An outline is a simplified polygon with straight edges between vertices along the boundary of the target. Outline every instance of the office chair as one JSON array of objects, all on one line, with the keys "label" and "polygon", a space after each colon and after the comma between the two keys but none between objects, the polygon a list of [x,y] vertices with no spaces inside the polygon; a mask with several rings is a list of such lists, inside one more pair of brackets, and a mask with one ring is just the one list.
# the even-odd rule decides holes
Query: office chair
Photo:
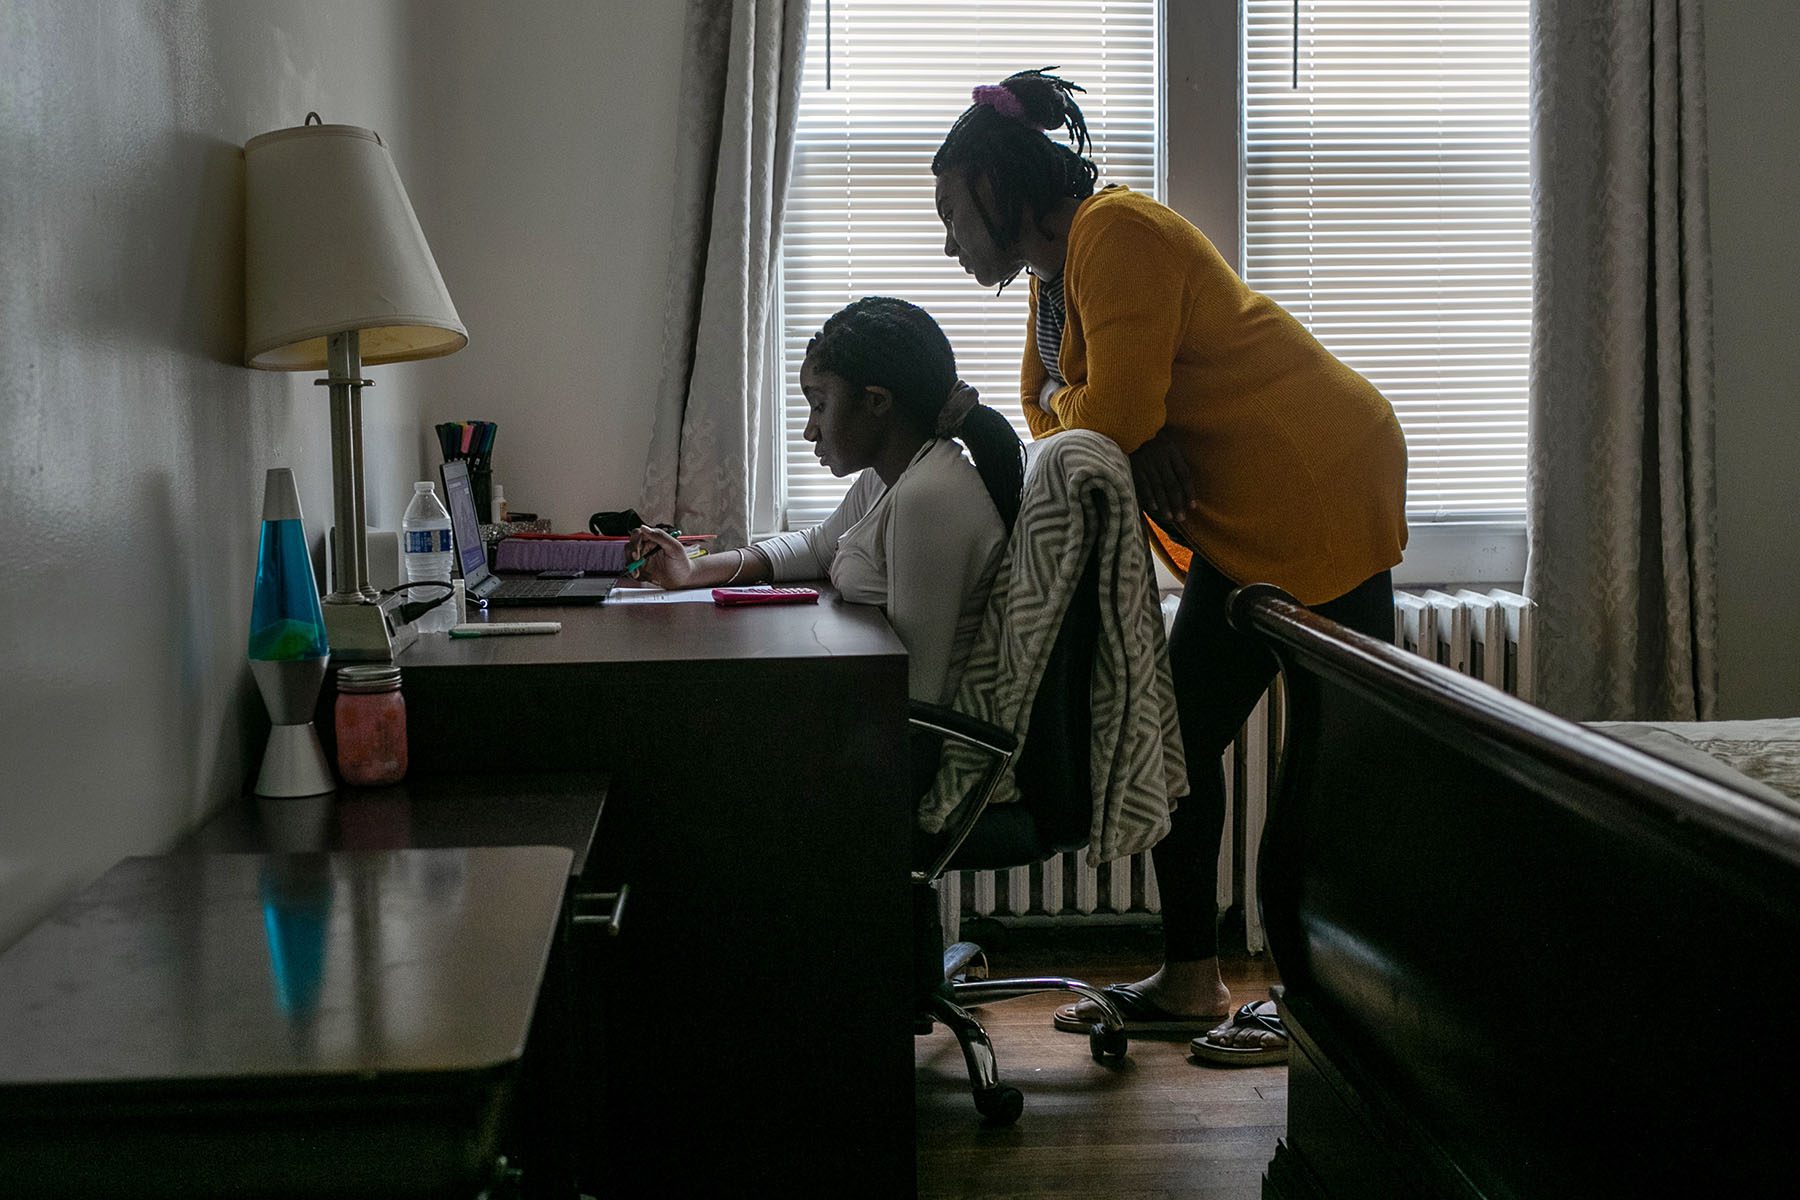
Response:
[{"label": "office chair", "polygon": [[[944,1024],[956,1037],[964,1053],[976,1110],[993,1125],[1009,1125],[1020,1117],[1023,1093],[999,1082],[992,1045],[978,1020],[962,1006],[1051,991],[1069,992],[1096,1003],[1103,1017],[1090,1028],[1090,1052],[1096,1061],[1109,1064],[1123,1060],[1129,1045],[1120,1013],[1102,991],[1080,980],[1058,977],[979,979],[964,971],[983,960],[979,947],[962,941],[944,951],[933,885],[948,871],[1006,869],[1041,862],[1056,854],[1083,849],[1089,840],[1093,801],[1090,779],[1090,688],[1099,630],[1098,556],[1091,552],[1035,693],[1023,753],[1008,732],[944,706],[914,701],[910,711],[915,743],[932,763],[944,740],[956,741],[992,758],[949,830],[923,849],[928,864],[912,872],[916,935],[933,968],[941,961],[941,976],[922,988],[918,1032],[928,1033],[934,1022]],[[1021,796],[1017,803],[988,806],[995,788],[1010,767]]]}]

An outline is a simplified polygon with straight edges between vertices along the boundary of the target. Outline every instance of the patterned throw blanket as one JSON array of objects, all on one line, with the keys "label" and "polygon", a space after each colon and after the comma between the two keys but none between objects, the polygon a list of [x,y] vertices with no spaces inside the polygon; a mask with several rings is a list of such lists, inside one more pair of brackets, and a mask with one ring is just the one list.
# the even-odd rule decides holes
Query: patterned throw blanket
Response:
[{"label": "patterned throw blanket", "polygon": [[[1111,440],[1086,431],[1067,431],[1040,443],[1027,473],[1018,522],[997,573],[981,628],[960,681],[954,708],[1010,731],[1023,745],[1034,695],[1089,553],[1099,554],[1100,624],[1092,681],[1092,782],[1095,804],[1086,858],[1092,866],[1146,850],[1166,833],[1176,798],[1186,794],[1186,775],[1155,582],[1127,459]],[[953,744],[946,748],[934,788],[921,803],[918,823],[928,832],[940,832],[981,773],[982,757]],[[1017,802],[1019,797],[1010,771],[995,792],[993,803]]]},{"label": "patterned throw blanket", "polygon": [[1697,722],[1591,722],[1593,727],[1695,771],[1754,793],[1791,811],[1800,804],[1800,719],[1785,719]]}]

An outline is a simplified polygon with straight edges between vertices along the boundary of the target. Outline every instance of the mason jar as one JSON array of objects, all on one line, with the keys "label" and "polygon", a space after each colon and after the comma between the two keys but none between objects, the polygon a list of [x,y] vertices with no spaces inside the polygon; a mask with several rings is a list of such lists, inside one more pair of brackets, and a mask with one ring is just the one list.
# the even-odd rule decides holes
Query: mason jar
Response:
[{"label": "mason jar", "polygon": [[356,786],[380,786],[399,782],[405,775],[408,767],[406,717],[399,666],[391,664],[357,664],[338,668],[335,725],[338,769],[344,782]]}]

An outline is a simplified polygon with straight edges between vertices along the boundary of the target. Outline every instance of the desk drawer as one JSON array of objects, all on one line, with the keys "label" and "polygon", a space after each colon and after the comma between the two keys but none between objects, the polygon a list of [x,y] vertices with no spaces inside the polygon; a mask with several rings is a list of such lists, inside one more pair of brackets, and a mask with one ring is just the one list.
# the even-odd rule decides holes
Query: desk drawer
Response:
[{"label": "desk drawer", "polygon": [[[910,919],[904,873],[880,880],[860,866],[869,856],[838,851],[847,842],[888,833],[849,806],[776,810],[719,790],[670,792],[648,801],[617,781],[609,795],[590,870],[581,882],[574,936],[582,971],[584,1072],[599,1094],[598,1112],[581,1140],[585,1188],[597,1195],[776,1193],[795,1184],[804,1161],[806,1178],[860,1195],[911,1194],[910,1087],[911,1053],[909,958],[897,960],[891,950],[909,945]],[[822,978],[846,998],[816,1011],[795,992],[799,981]],[[667,1147],[692,1137],[703,1129],[705,1145],[671,1158]]]}]

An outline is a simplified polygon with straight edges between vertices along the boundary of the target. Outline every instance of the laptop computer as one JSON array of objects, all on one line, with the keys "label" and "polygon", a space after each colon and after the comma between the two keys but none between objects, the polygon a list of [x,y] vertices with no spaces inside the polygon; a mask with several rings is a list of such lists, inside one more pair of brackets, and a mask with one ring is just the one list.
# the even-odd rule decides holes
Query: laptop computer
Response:
[{"label": "laptop computer", "polygon": [[482,544],[467,463],[460,461],[446,461],[441,470],[457,558],[469,597],[493,606],[592,605],[603,601],[616,583],[616,576],[586,577],[569,580],[521,579],[499,579],[489,570],[486,549]]}]

